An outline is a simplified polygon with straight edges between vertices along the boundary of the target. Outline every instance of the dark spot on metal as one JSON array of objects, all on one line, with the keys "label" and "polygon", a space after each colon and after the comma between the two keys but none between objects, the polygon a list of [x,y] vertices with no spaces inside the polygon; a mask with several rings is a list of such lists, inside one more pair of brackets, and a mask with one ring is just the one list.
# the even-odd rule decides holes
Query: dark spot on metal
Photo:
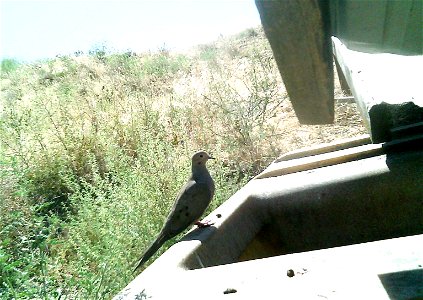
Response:
[{"label": "dark spot on metal", "polygon": [[287,276],[290,277],[294,277],[295,275],[294,271],[291,269],[290,268],[287,272]]},{"label": "dark spot on metal", "polygon": [[216,215],[217,218],[221,218],[222,216],[220,213]]}]

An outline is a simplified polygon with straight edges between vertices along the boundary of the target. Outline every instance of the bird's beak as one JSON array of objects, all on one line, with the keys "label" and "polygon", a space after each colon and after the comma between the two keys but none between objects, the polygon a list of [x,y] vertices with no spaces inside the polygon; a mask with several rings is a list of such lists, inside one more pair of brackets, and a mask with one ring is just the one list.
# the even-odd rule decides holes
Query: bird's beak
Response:
[{"label": "bird's beak", "polygon": [[216,159],[214,157],[210,156],[209,155],[208,159]]}]

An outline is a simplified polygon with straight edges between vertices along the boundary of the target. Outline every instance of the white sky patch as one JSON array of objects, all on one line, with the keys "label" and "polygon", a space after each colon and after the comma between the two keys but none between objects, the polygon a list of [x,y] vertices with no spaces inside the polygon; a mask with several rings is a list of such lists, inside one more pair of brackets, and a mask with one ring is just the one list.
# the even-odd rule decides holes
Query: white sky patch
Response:
[{"label": "white sky patch", "polygon": [[1,0],[0,5],[0,58],[16,58],[20,60],[30,60],[53,57],[59,54],[71,54],[77,51],[87,52],[99,45],[106,45],[117,51],[131,50],[137,52],[157,49],[164,46],[172,50],[179,50],[186,49],[198,44],[207,43],[217,39],[221,35],[225,36],[236,33],[248,28],[255,27],[260,24],[260,19],[253,0],[153,0],[149,1],[143,0],[134,1],[122,0],[95,1],[91,0],[78,1],[62,0],[49,1],[45,0]]}]

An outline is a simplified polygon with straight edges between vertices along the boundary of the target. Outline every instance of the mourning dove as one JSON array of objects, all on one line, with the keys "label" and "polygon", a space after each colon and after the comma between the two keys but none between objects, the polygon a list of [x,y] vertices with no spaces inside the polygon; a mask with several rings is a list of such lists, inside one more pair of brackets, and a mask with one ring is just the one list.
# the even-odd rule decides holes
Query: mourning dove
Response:
[{"label": "mourning dove", "polygon": [[141,257],[134,270],[135,271],[141,266],[168,240],[174,237],[185,230],[190,225],[195,224],[200,227],[204,227],[209,225],[198,221],[208,206],[212,199],[214,194],[215,188],[214,182],[206,167],[206,163],[208,159],[214,159],[209,154],[203,151],[199,151],[192,156],[192,172],[191,176],[185,185],[180,190],[176,198],[175,203],[163,227],[155,241],[148,248]]}]

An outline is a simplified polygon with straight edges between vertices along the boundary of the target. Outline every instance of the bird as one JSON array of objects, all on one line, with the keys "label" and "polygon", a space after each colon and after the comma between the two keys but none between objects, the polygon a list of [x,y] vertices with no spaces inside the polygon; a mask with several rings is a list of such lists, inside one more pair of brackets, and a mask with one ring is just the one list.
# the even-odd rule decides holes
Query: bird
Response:
[{"label": "bird", "polygon": [[189,226],[194,224],[200,227],[207,227],[213,224],[200,222],[199,220],[209,205],[214,195],[215,189],[215,184],[206,166],[207,161],[214,158],[204,151],[197,151],[192,157],[192,173],[188,180],[180,190],[176,198],[173,206],[159,234],[152,244],[147,249],[138,261],[133,271],[134,272],[150,259],[159,248],[168,240],[183,232]]}]

